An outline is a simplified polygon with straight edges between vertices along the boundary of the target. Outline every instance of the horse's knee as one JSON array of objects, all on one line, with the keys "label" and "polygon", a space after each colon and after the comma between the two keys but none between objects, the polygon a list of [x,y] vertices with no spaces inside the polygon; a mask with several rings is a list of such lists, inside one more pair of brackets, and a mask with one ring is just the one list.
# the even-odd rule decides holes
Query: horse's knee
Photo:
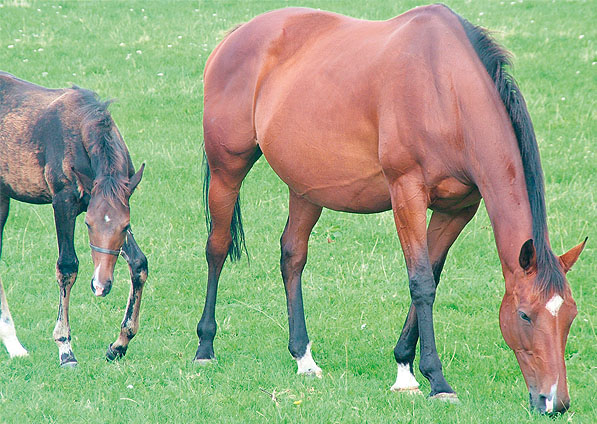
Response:
[{"label": "horse's knee", "polygon": [[57,263],[56,267],[57,279],[60,285],[65,285],[72,284],[76,278],[78,272],[78,268],[79,264],[78,260],[76,256],[72,258],[60,258]]},{"label": "horse's knee", "polygon": [[148,274],[148,262],[146,256],[141,252],[140,255],[131,261],[129,265],[130,265],[132,280],[142,285],[144,284],[147,278]]}]

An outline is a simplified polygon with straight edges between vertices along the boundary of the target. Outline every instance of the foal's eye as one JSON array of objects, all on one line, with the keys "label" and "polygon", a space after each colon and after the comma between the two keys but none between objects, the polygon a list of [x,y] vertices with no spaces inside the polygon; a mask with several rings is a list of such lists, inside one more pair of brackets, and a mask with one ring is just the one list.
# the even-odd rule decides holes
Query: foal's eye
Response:
[{"label": "foal's eye", "polygon": [[521,319],[529,323],[531,323],[531,321],[530,317],[523,312],[521,311],[519,311],[519,315]]}]

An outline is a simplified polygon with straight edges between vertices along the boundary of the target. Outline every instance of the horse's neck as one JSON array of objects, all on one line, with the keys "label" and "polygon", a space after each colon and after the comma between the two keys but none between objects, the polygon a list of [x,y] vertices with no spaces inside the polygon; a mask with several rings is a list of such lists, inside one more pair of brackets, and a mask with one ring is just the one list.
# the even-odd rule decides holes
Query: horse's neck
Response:
[{"label": "horse's neck", "polygon": [[477,185],[483,197],[492,226],[499,256],[502,264],[503,271],[514,273],[519,267],[519,257],[522,245],[528,240],[533,238],[533,221],[524,174],[520,157],[510,155],[509,159],[504,160],[503,151],[483,156],[487,158],[481,162],[481,169]]}]

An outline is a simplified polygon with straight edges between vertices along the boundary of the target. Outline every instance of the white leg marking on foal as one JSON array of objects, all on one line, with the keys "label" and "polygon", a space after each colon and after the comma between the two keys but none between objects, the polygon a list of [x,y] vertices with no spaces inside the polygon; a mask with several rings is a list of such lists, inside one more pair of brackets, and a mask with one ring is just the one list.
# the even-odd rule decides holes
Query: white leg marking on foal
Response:
[{"label": "white leg marking on foal", "polygon": [[4,344],[9,354],[10,358],[17,357],[27,356],[28,354],[27,350],[22,346],[17,337],[15,329],[12,320],[4,319],[0,319],[0,339]]},{"label": "white leg marking on foal", "polygon": [[546,309],[554,316],[557,316],[560,308],[564,301],[561,296],[560,296],[556,294],[548,301],[546,305]]},{"label": "white leg marking on foal", "polygon": [[399,362],[398,367],[396,383],[391,387],[391,391],[400,392],[405,392],[420,393],[419,387],[419,383],[416,381],[415,376],[411,373],[409,364],[400,364]]},{"label": "white leg marking on foal", "polygon": [[296,359],[298,367],[297,374],[314,375],[318,377],[318,378],[322,378],[322,370],[317,366],[312,357],[311,350],[311,343],[309,343],[306,350],[305,354],[300,358]]}]

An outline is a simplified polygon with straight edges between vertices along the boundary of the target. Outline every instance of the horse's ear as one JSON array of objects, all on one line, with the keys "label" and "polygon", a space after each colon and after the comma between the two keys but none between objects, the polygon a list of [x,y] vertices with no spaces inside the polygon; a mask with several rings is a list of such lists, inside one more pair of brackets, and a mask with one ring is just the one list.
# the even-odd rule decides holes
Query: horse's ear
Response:
[{"label": "horse's ear", "polygon": [[583,242],[562,255],[559,258],[565,273],[567,273],[575,263],[579,257],[585,246],[588,239],[588,236]]},{"label": "horse's ear", "polygon": [[128,183],[128,187],[131,194],[132,194],[135,189],[140,182],[142,178],[143,172],[145,167],[145,163],[143,163],[139,169],[130,179]]},{"label": "horse's ear", "polygon": [[520,252],[519,259],[519,263],[523,270],[527,273],[531,272],[536,269],[536,252],[533,241],[532,239],[528,239],[523,245]]},{"label": "horse's ear", "polygon": [[73,166],[72,170],[77,180],[77,184],[82,197],[85,193],[86,194],[90,195],[93,187],[93,180],[86,175],[77,171]]}]

